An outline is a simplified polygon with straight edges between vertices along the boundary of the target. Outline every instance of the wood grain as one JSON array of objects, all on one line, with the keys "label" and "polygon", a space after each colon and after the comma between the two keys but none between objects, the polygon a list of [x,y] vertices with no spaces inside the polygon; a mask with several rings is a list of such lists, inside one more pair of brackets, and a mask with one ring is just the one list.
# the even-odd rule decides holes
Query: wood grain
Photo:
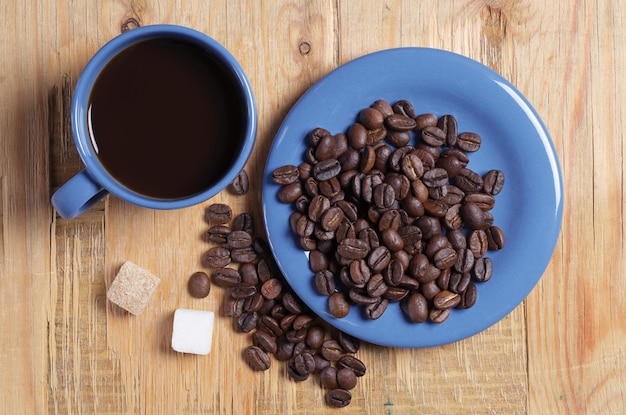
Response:
[{"label": "wood grain", "polygon": [[[561,234],[550,265],[532,294],[503,321],[469,339],[442,347],[414,350],[364,345],[357,355],[368,365],[368,374],[359,380],[351,405],[340,413],[423,414],[626,414],[626,331],[625,172],[626,84],[621,80],[626,72],[626,6],[614,1],[465,0],[433,1],[251,0],[178,1],[128,0],[98,2],[59,0],[0,1],[0,302],[2,335],[0,339],[0,414],[200,414],[321,414],[337,412],[323,404],[323,390],[312,380],[297,383],[288,379],[285,366],[276,361],[266,373],[252,372],[240,356],[250,336],[236,333],[232,320],[219,312],[225,293],[216,285],[207,299],[194,299],[186,293],[187,277],[203,267],[199,259],[205,250],[203,210],[210,202],[224,202],[256,216],[256,232],[263,233],[260,190],[265,160],[279,124],[302,93],[330,70],[364,54],[393,47],[422,46],[455,51],[484,63],[512,81],[533,104],[552,134],[564,177],[564,216]],[[123,31],[155,23],[175,23],[201,30],[225,45],[242,64],[252,83],[259,109],[259,137],[246,169],[251,179],[251,192],[244,198],[225,191],[203,205],[177,211],[149,211],[109,196],[77,220],[67,221],[57,217],[48,200],[53,191],[82,168],[71,137],[69,109],[74,86],[87,60],[106,42]],[[162,283],[142,316],[132,316],[106,301],[106,289],[124,260],[131,260],[160,276]],[[209,356],[178,355],[169,348],[173,311],[180,306],[217,311],[213,350]]]}]

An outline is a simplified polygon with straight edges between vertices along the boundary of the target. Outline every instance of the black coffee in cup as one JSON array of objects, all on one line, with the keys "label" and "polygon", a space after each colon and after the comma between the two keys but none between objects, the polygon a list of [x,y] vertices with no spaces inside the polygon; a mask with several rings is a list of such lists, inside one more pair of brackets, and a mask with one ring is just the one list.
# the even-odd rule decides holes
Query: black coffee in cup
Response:
[{"label": "black coffee in cup", "polygon": [[87,118],[93,147],[104,167],[117,180],[136,193],[156,199],[177,199],[200,193],[218,181],[234,162],[243,143],[247,115],[243,106],[244,99],[233,78],[210,53],[188,42],[162,38],[153,38],[132,45],[123,50],[109,62],[97,79],[90,96]]}]

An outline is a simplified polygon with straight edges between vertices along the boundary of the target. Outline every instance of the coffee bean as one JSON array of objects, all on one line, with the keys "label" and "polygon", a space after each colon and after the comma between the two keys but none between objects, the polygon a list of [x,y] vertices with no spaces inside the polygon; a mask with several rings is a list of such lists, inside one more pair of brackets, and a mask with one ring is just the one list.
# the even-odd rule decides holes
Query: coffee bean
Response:
[{"label": "coffee bean", "polygon": [[329,131],[323,128],[318,127],[318,128],[313,129],[309,134],[307,138],[309,139],[311,145],[313,146],[317,146],[322,139],[327,136],[330,136],[331,134]]},{"label": "coffee bean", "polygon": [[231,255],[230,251],[226,248],[221,246],[216,246],[218,247],[213,247],[208,250],[205,255],[204,258],[205,265],[211,268],[223,268],[231,262]]},{"label": "coffee bean", "polygon": [[205,218],[208,223],[213,224],[219,224],[217,225],[225,224],[230,222],[232,218],[232,209],[227,205],[219,203],[214,203],[209,206],[205,211]]},{"label": "coffee bean", "polygon": [[438,147],[444,145],[446,141],[446,133],[441,129],[437,127],[425,127],[421,132],[422,141],[431,146],[436,146]]},{"label": "coffee bean", "polygon": [[455,178],[455,182],[456,186],[466,192],[478,192],[482,189],[483,185],[483,180],[481,176],[475,172],[471,170],[466,168],[462,168],[458,173]]},{"label": "coffee bean", "polygon": [[244,354],[244,359],[253,370],[258,371],[263,371],[269,369],[271,362],[269,356],[260,348],[256,346],[250,346],[245,349]]},{"label": "coffee bean", "polygon": [[476,259],[472,272],[472,276],[475,281],[484,282],[488,281],[492,275],[492,263],[491,259],[486,257]]},{"label": "coffee bean", "polygon": [[328,389],[334,389],[338,388],[337,373],[338,372],[336,368],[332,366],[328,366],[320,372],[320,383],[323,388]]},{"label": "coffee bean", "polygon": [[237,326],[239,331],[242,332],[247,333],[253,330],[257,327],[258,319],[258,315],[253,312],[246,312],[241,315],[237,320]]},{"label": "coffee bean", "polygon": [[275,336],[264,330],[258,330],[253,333],[252,337],[253,345],[258,347],[265,352],[273,354],[277,352],[278,348]]},{"label": "coffee bean", "polygon": [[473,152],[477,151],[480,147],[482,139],[478,134],[471,132],[464,132],[458,135],[458,140],[456,145],[462,150],[468,152]]},{"label": "coffee bean", "polygon": [[435,297],[441,290],[441,289],[437,286],[436,279],[424,284],[421,284],[421,291],[425,298],[429,303],[431,303]]},{"label": "coffee bean", "polygon": [[344,357],[345,352],[337,340],[330,339],[323,342],[320,352],[324,358],[332,362],[337,362],[343,355]]},{"label": "coffee bean", "polygon": [[439,168],[434,168],[424,173],[422,180],[425,185],[430,188],[445,186],[448,182],[448,176],[446,170]]},{"label": "coffee bean", "polygon": [[460,295],[447,290],[442,290],[436,295],[433,300],[433,304],[436,308],[441,309],[449,309],[455,307],[460,303],[461,299]]},{"label": "coffee bean", "polygon": [[350,263],[349,269],[349,273],[350,281],[354,284],[351,286],[362,288],[369,280],[371,276],[371,271],[367,264],[365,260],[355,260]]},{"label": "coffee bean", "polygon": [[463,249],[467,247],[467,241],[466,236],[463,230],[459,229],[453,229],[448,232],[447,235],[449,241],[452,247],[456,250]]},{"label": "coffee bean", "polygon": [[236,230],[238,231],[232,231],[227,237],[227,241],[231,248],[235,249],[251,247],[252,243],[252,238],[250,234],[246,232],[241,230],[242,231]]},{"label": "coffee bean", "polygon": [[313,355],[315,362],[316,366],[315,367],[314,373],[320,373],[325,369],[330,366],[330,362],[318,354]]},{"label": "coffee bean", "polygon": [[242,213],[237,216],[233,222],[232,229],[234,231],[242,231],[246,232],[251,235],[254,234],[254,219],[250,214],[246,213]]},{"label": "coffee bean", "polygon": [[495,226],[491,226],[486,229],[486,233],[488,241],[488,248],[492,250],[499,250],[503,248],[505,243],[505,239],[503,231],[499,227]]},{"label": "coffee bean", "polygon": [[249,178],[245,170],[242,170],[234,179],[231,184],[231,188],[232,192],[238,195],[243,195],[247,193],[249,189]]},{"label": "coffee bean", "polygon": [[361,157],[359,165],[359,171],[363,173],[367,173],[374,167],[376,160],[376,155],[375,150],[372,146],[368,145],[364,149],[361,153]]},{"label": "coffee bean", "polygon": [[436,324],[440,324],[442,323],[450,316],[451,312],[449,308],[443,309],[434,308],[430,310],[429,315],[429,320],[434,323]]},{"label": "coffee bean", "polygon": [[457,307],[463,309],[471,308],[476,302],[477,298],[477,291],[475,286],[473,283],[469,282],[466,288],[461,295],[461,301]]},{"label": "coffee bean", "polygon": [[450,276],[449,284],[448,285],[448,289],[452,292],[462,294],[467,288],[469,286],[471,277],[469,272],[462,273],[456,272],[452,272]]},{"label": "coffee bean", "polygon": [[401,303],[401,308],[404,313],[412,322],[419,323],[425,322],[427,320],[429,311],[427,301],[423,294],[419,292],[413,292],[406,300]]},{"label": "coffee bean", "polygon": [[392,130],[399,131],[409,131],[414,129],[416,125],[415,120],[411,117],[401,114],[393,114],[386,117],[384,121],[387,127]]},{"label": "coffee bean", "polygon": [[231,268],[218,268],[213,274],[213,282],[217,285],[221,287],[231,287],[241,282],[242,280],[240,273],[236,270]]},{"label": "coffee bean", "polygon": [[271,278],[264,282],[261,288],[260,292],[263,297],[267,299],[276,299],[281,293],[283,288],[281,283],[279,279],[275,278]]},{"label": "coffee bean", "polygon": [[339,369],[343,368],[347,368],[353,371],[357,377],[361,377],[365,375],[367,369],[364,363],[359,359],[351,355],[343,355],[338,359],[337,364],[337,368]]},{"label": "coffee bean", "polygon": [[320,162],[331,159],[336,159],[337,157],[348,149],[348,143],[347,138],[345,134],[338,134],[334,136],[329,135],[322,138],[316,147],[314,155],[316,159]]},{"label": "coffee bean", "polygon": [[468,240],[468,247],[472,252],[475,258],[479,258],[485,255],[488,249],[488,240],[487,233],[482,230],[475,230],[470,233]]},{"label": "coffee bean", "polygon": [[204,272],[195,272],[190,276],[188,283],[188,290],[191,296],[198,298],[204,298],[209,294],[210,290],[210,280],[208,275]]},{"label": "coffee bean", "polygon": [[456,264],[457,259],[457,255],[455,250],[451,247],[444,247],[436,252],[433,258],[436,267],[440,269],[446,269],[450,268]]},{"label": "coffee bean", "polygon": [[379,111],[383,114],[384,117],[386,117],[393,114],[394,112],[393,108],[392,107],[386,100],[380,99],[376,101],[370,106],[370,107]]},{"label": "coffee bean", "polygon": [[463,224],[463,219],[461,216],[461,205],[460,203],[450,206],[446,212],[443,222],[450,231],[460,229]]},{"label": "coffee bean", "polygon": [[259,283],[259,279],[257,271],[256,265],[251,263],[242,264],[239,268],[239,273],[241,274],[242,282],[252,285],[256,285]]},{"label": "coffee bean", "polygon": [[257,292],[252,296],[245,299],[242,310],[245,312],[257,312],[263,308],[265,301],[261,294]]},{"label": "coffee bean", "polygon": [[379,110],[372,108],[365,108],[359,112],[358,117],[358,121],[362,124],[369,130],[374,130],[382,128],[384,123],[385,117]]},{"label": "coffee bean", "polygon": [[333,389],[328,391],[325,398],[326,403],[331,407],[337,408],[341,408],[345,407],[349,405],[351,401],[351,395],[349,391],[342,389]]},{"label": "coffee bean", "polygon": [[236,284],[231,287],[231,296],[236,299],[242,299],[251,297],[257,293],[257,286],[246,283],[241,282]]},{"label": "coffee bean", "polygon": [[297,372],[302,375],[308,375],[315,370],[315,361],[312,354],[308,352],[303,353],[299,354],[295,357],[294,362],[294,366]]},{"label": "coffee bean", "polygon": [[339,344],[345,352],[352,353],[357,353],[360,348],[360,343],[359,339],[343,332],[339,332],[337,340]]},{"label": "coffee bean", "polygon": [[389,158],[393,151],[389,146],[383,143],[379,143],[375,149],[376,159],[374,166],[374,169],[381,171],[385,171],[387,167],[387,163]]},{"label": "coffee bean", "polygon": [[485,229],[487,226],[485,218],[485,214],[483,210],[476,204],[471,202],[467,202],[462,205],[459,211],[460,215],[463,220],[465,226],[466,226],[470,229]]},{"label": "coffee bean", "polygon": [[348,130],[347,136],[348,140],[350,146],[356,150],[360,150],[366,146],[367,140],[367,129],[363,125],[359,123],[354,123]]},{"label": "coffee bean", "polygon": [[428,193],[428,187],[424,184],[422,180],[418,179],[411,182],[411,190],[414,196],[423,203],[423,202],[427,200],[429,196]]},{"label": "coffee bean", "polygon": [[356,386],[357,382],[357,377],[354,371],[348,368],[343,368],[338,370],[336,375],[339,388],[346,390],[351,390]]},{"label": "coffee bean", "polygon": [[[378,219],[378,229],[380,233],[388,229],[397,230],[401,227],[402,223],[402,218],[400,212],[396,209],[389,209],[384,212]],[[375,245],[370,244],[371,248],[375,248]]]},{"label": "coffee bean", "polygon": [[329,296],[328,303],[329,312],[333,317],[338,318],[342,318],[348,315],[350,309],[350,305],[346,299],[343,293],[339,292],[335,292]]},{"label": "coffee bean", "polygon": [[416,115],[415,110],[413,106],[410,101],[404,100],[400,100],[395,103],[392,107],[394,113],[399,114],[415,119]]},{"label": "coffee bean", "polygon": [[272,173],[272,181],[277,184],[284,185],[290,184],[296,181],[299,177],[299,169],[294,165],[285,165],[275,169]]},{"label": "coffee bean", "polygon": [[330,207],[330,202],[328,198],[322,195],[317,195],[311,199],[311,201],[308,207],[308,216],[311,221],[315,222],[319,222],[321,217]]},{"label": "coffee bean", "polygon": [[313,326],[309,328],[305,341],[312,349],[318,349],[323,345],[325,335],[325,331],[322,327],[318,326]]},{"label": "coffee bean", "polygon": [[376,206],[381,209],[391,208],[395,200],[395,193],[392,187],[385,183],[381,183],[374,188],[373,196],[373,200]]},{"label": "coffee bean", "polygon": [[313,167],[313,176],[316,180],[321,181],[328,180],[338,175],[341,171],[341,165],[337,159],[329,159],[327,160],[321,161]]},{"label": "coffee bean", "polygon": [[330,295],[335,292],[336,287],[335,284],[335,275],[331,271],[327,270],[316,272],[315,277],[315,285],[319,293],[323,295]]},{"label": "coffee bean", "polygon": [[221,225],[214,225],[207,231],[206,236],[207,241],[219,244],[227,244],[227,237],[231,231],[228,227]]},{"label": "coffee bean", "polygon": [[281,361],[287,361],[293,357],[293,352],[295,345],[289,342],[282,335],[277,342],[277,350],[273,357]]},{"label": "coffee bean", "polygon": [[406,155],[401,159],[400,164],[402,171],[406,176],[409,180],[413,181],[421,178],[424,174],[425,169],[422,161],[416,154],[412,153]]},{"label": "coffee bean", "polygon": [[367,130],[367,138],[366,143],[371,146],[376,145],[386,138],[388,133],[387,129],[384,127],[380,127],[382,128],[377,128],[373,130]]},{"label": "coffee bean", "polygon": [[401,287],[388,287],[387,291],[383,294],[383,297],[387,299],[391,302],[397,302],[401,301],[408,296],[409,292],[409,290],[405,288]]},{"label": "coffee bean", "polygon": [[438,127],[444,131],[446,136],[446,145],[451,147],[457,144],[458,134],[457,120],[453,115],[447,114],[439,118],[438,123]]},{"label": "coffee bean", "polygon": [[365,315],[368,319],[373,320],[380,318],[386,310],[388,306],[388,300],[384,298],[377,298],[376,301],[370,304],[366,305],[365,310]]},{"label": "coffee bean", "polygon": [[231,250],[230,255],[233,261],[239,263],[247,263],[254,262],[257,258],[257,253],[251,245],[247,247],[239,248],[235,248]]},{"label": "coffee bean", "polygon": [[470,271],[474,265],[475,259],[473,253],[470,249],[466,248],[465,249],[461,249],[457,251],[457,259],[453,268],[460,273],[466,273]]},{"label": "coffee bean", "polygon": [[422,239],[429,240],[433,236],[441,233],[441,225],[440,221],[436,218],[429,216],[422,216],[415,222],[420,229],[422,235]]},{"label": "coffee bean", "polygon": [[348,238],[345,239],[338,245],[337,250],[338,254],[345,258],[353,260],[358,259],[362,259],[366,257],[369,253],[370,249],[366,242],[359,239]]},{"label": "coffee bean", "polygon": [[431,127],[437,125],[438,120],[436,115],[431,113],[427,113],[425,114],[421,114],[416,117],[416,126],[415,130],[420,131],[425,128],[431,126]]},{"label": "coffee bean", "polygon": [[411,139],[411,135],[408,131],[390,130],[387,135],[386,139],[389,143],[398,148],[408,145]]},{"label": "coffee bean", "polygon": [[491,195],[496,195],[500,193],[503,188],[504,184],[505,177],[503,172],[499,170],[490,170],[485,174],[483,187],[485,192]]},{"label": "coffee bean", "polygon": [[257,322],[257,327],[259,330],[263,330],[267,332],[273,336],[277,338],[283,335],[284,333],[277,320],[270,315],[266,314],[266,310],[259,312],[261,316],[258,323]]},{"label": "coffee bean", "polygon": [[448,177],[452,179],[456,177],[461,169],[465,166],[454,156],[445,156],[436,161],[435,167],[439,168],[443,168],[448,173]]},{"label": "coffee bean", "polygon": [[[367,292],[357,287],[351,287],[348,292],[348,297],[353,304],[364,306],[369,305],[374,303],[379,299],[371,297],[367,293]],[[363,287],[366,284],[362,284]]]},{"label": "coffee bean", "polygon": [[336,231],[345,218],[343,211],[337,206],[333,206],[328,209],[324,212],[320,218],[320,224],[322,228],[326,231],[332,232]]},{"label": "coffee bean", "polygon": [[379,272],[383,270],[389,263],[391,259],[391,255],[389,249],[384,246],[379,246],[370,253],[367,259],[367,263],[371,269],[375,272]]},{"label": "coffee bean", "polygon": [[302,186],[300,182],[294,182],[287,185],[281,187],[277,194],[279,200],[284,203],[290,203],[296,201],[303,193]]}]

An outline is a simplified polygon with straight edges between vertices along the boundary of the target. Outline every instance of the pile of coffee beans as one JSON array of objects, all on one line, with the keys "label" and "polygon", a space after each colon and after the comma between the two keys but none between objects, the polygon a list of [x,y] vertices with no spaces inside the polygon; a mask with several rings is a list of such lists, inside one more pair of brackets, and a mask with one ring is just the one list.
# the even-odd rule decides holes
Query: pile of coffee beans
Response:
[{"label": "pile of coffee beans", "polygon": [[254,371],[269,370],[273,358],[287,363],[286,369],[289,377],[296,381],[303,381],[313,376],[317,376],[322,387],[327,390],[325,398],[328,405],[334,407],[343,407],[350,404],[352,396],[350,391],[356,386],[357,379],[366,373],[366,365],[354,356],[360,345],[358,340],[331,327],[321,320],[305,306],[290,288],[277,267],[266,240],[255,236],[253,216],[244,212],[233,218],[233,211],[228,205],[216,203],[208,206],[205,212],[205,220],[211,225],[204,238],[213,246],[204,254],[203,264],[212,270],[211,277],[213,283],[228,290],[222,314],[233,317],[237,331],[250,334],[252,344],[243,351],[243,358]]},{"label": "pile of coffee beans", "polygon": [[316,128],[308,135],[309,145],[301,165],[286,165],[273,170],[272,180],[281,186],[277,193],[278,200],[293,205],[294,211],[289,218],[291,230],[299,237],[301,248],[310,251],[309,262],[317,290],[328,297],[328,311],[337,318],[345,317],[353,305],[360,306],[365,317],[376,320],[384,313],[390,302],[399,302],[406,317],[415,324],[429,321],[439,324],[448,318],[453,308],[470,308],[478,297],[475,283],[488,281],[492,275],[492,260],[486,256],[488,250],[498,250],[504,247],[504,232],[495,225],[491,210],[495,204],[495,197],[504,187],[504,172],[492,169],[482,175],[468,167],[470,159],[468,154],[479,150],[483,138],[474,132],[459,132],[456,118],[451,115],[417,114],[411,102],[401,100],[392,105],[384,100],[379,100],[359,112],[354,123],[344,132],[333,134],[322,128]]}]

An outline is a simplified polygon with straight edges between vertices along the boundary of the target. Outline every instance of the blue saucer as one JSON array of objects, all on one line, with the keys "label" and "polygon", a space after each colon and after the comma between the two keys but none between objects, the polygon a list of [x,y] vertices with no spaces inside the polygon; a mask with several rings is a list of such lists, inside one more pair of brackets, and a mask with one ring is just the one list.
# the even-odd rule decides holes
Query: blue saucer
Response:
[{"label": "blue saucer", "polygon": [[[336,69],[319,81],[302,96],[291,110],[278,131],[266,163],[263,187],[263,205],[265,224],[269,242],[281,270],[295,293],[319,316],[335,327],[362,340],[377,344],[398,347],[430,347],[458,341],[486,329],[504,317],[520,304],[537,283],[550,261],[560,230],[563,207],[563,187],[559,164],[551,138],[539,116],[524,96],[508,81],[484,65],[460,55],[440,50],[420,48],[402,48],[382,51],[361,57]],[[294,208],[277,200],[278,186],[271,181],[271,171],[285,164],[301,165],[307,146],[306,136],[313,128],[322,127],[334,134],[346,131],[360,110],[369,106],[378,99],[384,99],[391,103],[404,99],[411,102],[418,113],[453,114],[458,121],[459,131],[471,131],[480,134],[483,140],[479,151],[470,155],[470,168],[481,174],[491,169],[499,169],[505,173],[505,188],[496,198],[496,207],[492,210],[496,225],[503,229],[507,243],[503,250],[486,254],[493,260],[493,277],[486,283],[477,283],[478,299],[475,306],[466,310],[454,309],[444,324],[411,323],[404,316],[397,303],[390,304],[383,316],[376,321],[365,318],[360,307],[353,307],[348,316],[338,320],[328,313],[327,298],[316,291],[306,252],[300,248],[291,232],[288,219]]]}]

